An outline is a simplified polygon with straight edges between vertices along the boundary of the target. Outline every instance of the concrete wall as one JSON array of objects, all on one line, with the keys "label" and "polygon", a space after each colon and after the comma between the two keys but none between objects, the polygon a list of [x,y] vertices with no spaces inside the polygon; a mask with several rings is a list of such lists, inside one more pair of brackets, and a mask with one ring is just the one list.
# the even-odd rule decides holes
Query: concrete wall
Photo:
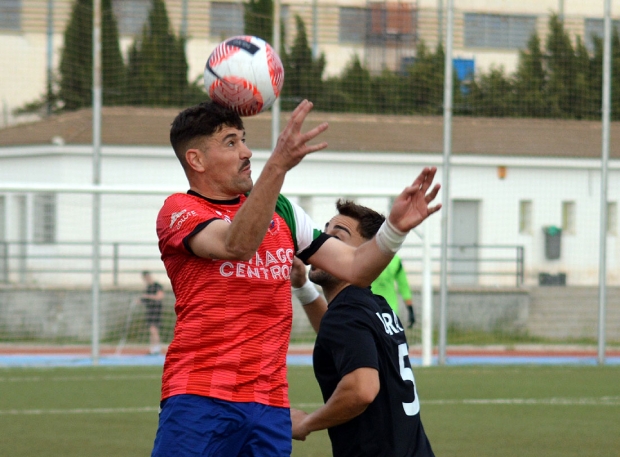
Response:
[{"label": "concrete wall", "polygon": [[[90,290],[41,289],[3,288],[0,292],[0,338],[4,341],[90,342],[92,333],[92,302]],[[142,290],[109,290],[101,292],[100,305],[100,340],[112,339],[113,343],[119,340],[126,323],[131,303],[134,302],[133,313],[138,317],[143,311],[136,299]],[[167,297],[164,304],[169,313],[175,303],[172,297]]]},{"label": "concrete wall", "polygon": [[[598,289],[593,287],[536,287],[519,289],[454,289],[449,291],[448,316],[448,326],[465,331],[499,332],[509,334],[524,334],[556,340],[596,339],[597,335],[598,303]],[[34,340],[58,342],[76,341],[89,342],[91,337],[92,311],[90,290],[38,289],[0,288],[0,338],[5,341]],[[130,304],[142,291],[135,289],[102,290],[100,309],[101,338],[118,342],[125,326]],[[608,341],[620,342],[620,288],[609,288],[606,333]],[[313,339],[313,332],[299,303],[294,299],[293,338],[305,335],[307,339]],[[173,297],[169,293],[164,302],[165,312],[171,316],[174,303]],[[434,293],[434,322],[438,326],[439,294]],[[133,310],[136,321],[143,311],[138,304]],[[417,320],[421,322],[421,312],[417,300],[415,304]],[[169,328],[166,336],[172,337]]]}]

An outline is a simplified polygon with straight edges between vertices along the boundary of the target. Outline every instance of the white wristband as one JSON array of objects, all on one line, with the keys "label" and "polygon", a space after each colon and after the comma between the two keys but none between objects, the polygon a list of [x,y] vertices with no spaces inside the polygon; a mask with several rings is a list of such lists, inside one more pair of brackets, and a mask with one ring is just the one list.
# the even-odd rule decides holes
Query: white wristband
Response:
[{"label": "white wristband", "polygon": [[402,232],[391,225],[387,217],[375,236],[376,242],[381,251],[389,255],[393,255],[398,251],[405,240],[407,235],[407,232]]},{"label": "white wristband", "polygon": [[298,288],[293,287],[292,291],[295,296],[304,306],[314,301],[319,297],[319,293],[316,288],[311,281],[307,280],[302,287]]}]

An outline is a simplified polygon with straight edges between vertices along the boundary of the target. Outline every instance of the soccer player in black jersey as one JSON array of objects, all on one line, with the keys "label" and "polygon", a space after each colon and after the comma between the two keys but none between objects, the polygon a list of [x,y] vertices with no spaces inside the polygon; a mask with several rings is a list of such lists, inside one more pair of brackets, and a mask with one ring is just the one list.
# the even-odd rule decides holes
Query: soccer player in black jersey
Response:
[{"label": "soccer player in black jersey", "polygon": [[[292,409],[293,438],[303,441],[311,431],[328,429],[334,457],[434,457],[433,452],[420,418],[420,405],[414,376],[409,359],[408,347],[402,323],[383,297],[372,294],[370,288],[361,288],[340,280],[322,270],[312,267],[309,274],[310,280],[321,286],[329,305],[320,322],[313,355],[314,371],[326,404],[310,414]],[[374,236],[384,220],[383,216],[370,209],[348,201],[339,200],[336,205],[339,213],[327,225],[326,232],[352,246],[358,246]],[[308,313],[311,320],[316,320],[316,310],[325,306],[320,297],[305,305],[315,314]],[[293,285],[300,289],[305,279],[305,269],[299,279],[299,269],[292,275]]]}]

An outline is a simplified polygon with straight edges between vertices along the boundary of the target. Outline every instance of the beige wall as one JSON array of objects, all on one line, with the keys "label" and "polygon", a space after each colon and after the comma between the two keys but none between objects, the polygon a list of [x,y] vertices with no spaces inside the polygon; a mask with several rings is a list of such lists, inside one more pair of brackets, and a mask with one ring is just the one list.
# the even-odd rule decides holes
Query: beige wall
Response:
[{"label": "beige wall", "polygon": [[[46,84],[47,46],[47,0],[23,0],[22,31],[0,31],[0,52],[3,62],[3,70],[0,77],[0,127],[15,121],[11,113],[13,109],[38,98],[44,93]],[[507,72],[513,71],[518,61],[518,51],[486,48],[464,48],[464,12],[483,12],[503,14],[530,14],[538,16],[537,27],[541,37],[545,37],[549,12],[557,11],[561,0],[460,0],[454,15],[454,57],[473,58],[476,63],[476,69],[485,71],[494,66],[503,66]],[[358,54],[364,61],[364,44],[342,44],[338,42],[339,6],[367,6],[364,0],[317,0],[318,9],[318,42],[320,51],[327,57],[326,77],[339,74],[354,54]],[[209,20],[210,2],[203,0],[188,0],[188,31],[189,39],[187,49],[190,76],[192,80],[203,73],[205,59],[220,39],[209,37]],[[584,17],[603,17],[603,0],[563,0],[566,25],[570,32],[584,37]],[[408,0],[418,7],[418,37],[434,50],[438,41],[439,25],[438,0]],[[304,21],[310,45],[313,41],[312,2],[308,0],[282,0],[289,10],[287,44],[291,45],[295,34],[295,15],[300,15]],[[71,13],[72,0],[54,0],[53,66],[57,68],[63,40],[63,32]],[[178,33],[182,18],[182,0],[166,0],[169,17],[174,30]],[[126,35],[122,40],[122,48],[126,50],[134,38]],[[416,50],[402,50],[401,55],[412,55]],[[447,14],[444,10],[443,17],[445,22]]]}]

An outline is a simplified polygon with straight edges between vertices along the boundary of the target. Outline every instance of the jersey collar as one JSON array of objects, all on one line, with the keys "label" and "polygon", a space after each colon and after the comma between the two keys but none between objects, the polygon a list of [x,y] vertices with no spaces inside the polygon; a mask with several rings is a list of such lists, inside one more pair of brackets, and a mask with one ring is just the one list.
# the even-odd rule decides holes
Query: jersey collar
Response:
[{"label": "jersey collar", "polygon": [[193,196],[198,197],[207,201],[214,204],[227,205],[234,205],[239,203],[240,201],[240,197],[236,197],[236,198],[228,200],[220,200],[208,198],[190,189],[187,192],[188,195],[192,195]]}]

